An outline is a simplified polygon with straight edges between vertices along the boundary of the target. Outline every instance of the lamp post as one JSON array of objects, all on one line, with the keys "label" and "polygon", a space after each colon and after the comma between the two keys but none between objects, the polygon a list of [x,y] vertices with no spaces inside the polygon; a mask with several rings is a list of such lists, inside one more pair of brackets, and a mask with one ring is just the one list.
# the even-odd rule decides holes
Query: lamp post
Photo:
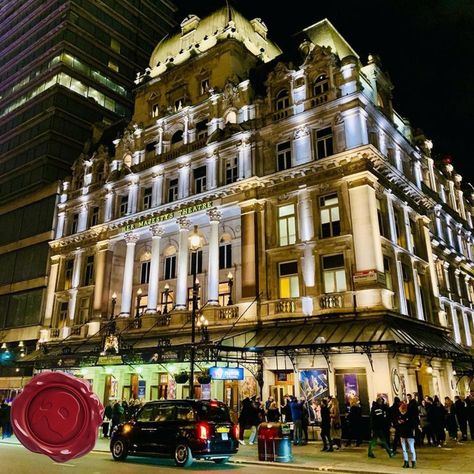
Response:
[{"label": "lamp post", "polygon": [[196,323],[201,333],[201,342],[208,342],[209,340],[208,327],[208,319],[203,316],[205,315],[201,315]]},{"label": "lamp post", "polygon": [[228,278],[229,296],[227,305],[229,306],[233,305],[232,295],[233,281],[233,276],[232,272],[229,272],[227,276]]},{"label": "lamp post", "polygon": [[192,291],[192,313],[191,317],[192,331],[191,347],[190,368],[189,391],[189,398],[194,398],[194,373],[195,351],[195,340],[196,318],[197,302],[199,287],[199,283],[197,279],[197,264],[198,252],[202,245],[202,239],[198,232],[198,227],[196,224],[193,231],[189,237],[189,248],[194,258],[191,259],[191,263],[194,264],[192,268],[192,280],[193,284]]},{"label": "lamp post", "polygon": [[136,310],[134,324],[134,328],[140,328],[141,324],[140,315],[140,303],[142,295],[142,290],[140,287],[137,291],[137,297],[136,295],[137,300],[136,305]]},{"label": "lamp post", "polygon": [[168,312],[168,300],[170,289],[169,285],[167,282],[164,287],[164,292],[165,298],[163,314],[167,314]]},{"label": "lamp post", "polygon": [[115,332],[116,325],[115,320],[115,308],[117,300],[117,294],[114,292],[112,296],[112,303],[110,321],[109,334],[114,334]]}]

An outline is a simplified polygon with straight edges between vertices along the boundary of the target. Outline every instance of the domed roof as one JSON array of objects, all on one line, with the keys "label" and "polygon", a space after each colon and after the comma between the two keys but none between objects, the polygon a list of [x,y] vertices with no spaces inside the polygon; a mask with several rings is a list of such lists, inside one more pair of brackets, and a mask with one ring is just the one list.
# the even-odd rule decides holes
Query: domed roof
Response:
[{"label": "domed roof", "polygon": [[150,77],[156,77],[163,73],[171,65],[182,64],[191,57],[208,50],[215,46],[220,41],[226,39],[233,39],[239,41],[254,55],[261,58],[263,62],[268,62],[283,52],[277,45],[267,38],[267,28],[261,19],[256,18],[250,21],[230,6],[225,6],[202,19],[192,14],[187,16],[180,24],[180,30],[166,36],[155,48],[150,59]]}]

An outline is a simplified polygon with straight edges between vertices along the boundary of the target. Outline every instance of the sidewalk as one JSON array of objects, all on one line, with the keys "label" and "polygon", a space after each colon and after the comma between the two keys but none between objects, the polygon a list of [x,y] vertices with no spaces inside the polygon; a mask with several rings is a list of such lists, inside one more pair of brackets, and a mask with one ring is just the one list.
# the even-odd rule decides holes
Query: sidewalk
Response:
[{"label": "sidewalk", "polygon": [[[236,464],[273,466],[290,470],[300,470],[362,474],[394,474],[415,472],[419,474],[474,473],[474,441],[469,441],[462,444],[449,443],[444,448],[426,447],[417,450],[418,461],[416,471],[402,469],[403,460],[400,452],[391,460],[381,448],[375,448],[376,459],[367,458],[367,443],[358,448],[350,447],[329,453],[320,451],[322,444],[318,442],[311,442],[307,445],[293,447],[293,463],[275,463],[258,461],[257,446],[240,446],[238,454],[231,459],[232,463]],[[95,452],[109,453],[109,439],[99,438],[94,449]],[[0,440],[0,444],[19,444],[17,438],[13,437],[5,440]]]}]

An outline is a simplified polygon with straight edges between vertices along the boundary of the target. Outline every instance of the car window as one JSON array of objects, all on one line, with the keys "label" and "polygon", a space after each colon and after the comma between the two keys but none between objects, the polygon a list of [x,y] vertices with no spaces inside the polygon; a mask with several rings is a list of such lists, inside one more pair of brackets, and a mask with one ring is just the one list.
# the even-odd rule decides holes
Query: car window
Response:
[{"label": "car window", "polygon": [[216,404],[212,403],[203,403],[197,405],[197,412],[199,420],[219,422],[231,422],[228,409],[225,405]]},{"label": "car window", "polygon": [[139,413],[137,417],[137,421],[145,422],[150,421],[152,421],[153,409],[155,408],[151,405],[147,405],[149,406],[144,406],[142,410]]},{"label": "car window", "polygon": [[172,405],[157,405],[153,414],[154,420],[154,421],[159,422],[174,421],[175,417],[175,407]]},{"label": "car window", "polygon": [[189,405],[177,405],[176,408],[176,418],[177,420],[186,421],[194,421],[195,419],[195,414],[193,408]]}]

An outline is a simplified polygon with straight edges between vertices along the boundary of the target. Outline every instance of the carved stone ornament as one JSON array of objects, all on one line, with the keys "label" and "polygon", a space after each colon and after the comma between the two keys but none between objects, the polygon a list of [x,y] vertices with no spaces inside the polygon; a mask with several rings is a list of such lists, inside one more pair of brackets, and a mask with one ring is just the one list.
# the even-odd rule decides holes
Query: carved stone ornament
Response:
[{"label": "carved stone ornament", "polygon": [[294,139],[299,139],[305,137],[307,137],[310,133],[309,129],[307,126],[303,126],[294,131]]},{"label": "carved stone ornament", "polygon": [[136,244],[136,243],[139,239],[139,235],[135,233],[126,233],[124,237],[125,240],[127,244]]},{"label": "carved stone ornament", "polygon": [[267,83],[278,82],[283,80],[287,78],[290,72],[290,71],[286,65],[282,62],[278,62],[274,69],[268,76],[268,78]]},{"label": "carved stone ornament", "polygon": [[221,211],[216,208],[212,208],[207,211],[207,213],[210,222],[220,222],[222,215]]},{"label": "carved stone ornament", "polygon": [[153,225],[149,227],[153,237],[162,237],[163,233],[164,235],[164,230],[162,226],[158,225]]},{"label": "carved stone ornament", "polygon": [[177,222],[180,228],[180,230],[189,230],[191,223],[189,219],[185,217],[179,217],[177,220]]},{"label": "carved stone ornament", "polygon": [[[239,90],[236,84],[232,79],[228,79],[224,87],[223,94],[223,99],[224,107],[226,108],[235,106],[239,99]],[[238,78],[237,81],[238,83]]]}]

